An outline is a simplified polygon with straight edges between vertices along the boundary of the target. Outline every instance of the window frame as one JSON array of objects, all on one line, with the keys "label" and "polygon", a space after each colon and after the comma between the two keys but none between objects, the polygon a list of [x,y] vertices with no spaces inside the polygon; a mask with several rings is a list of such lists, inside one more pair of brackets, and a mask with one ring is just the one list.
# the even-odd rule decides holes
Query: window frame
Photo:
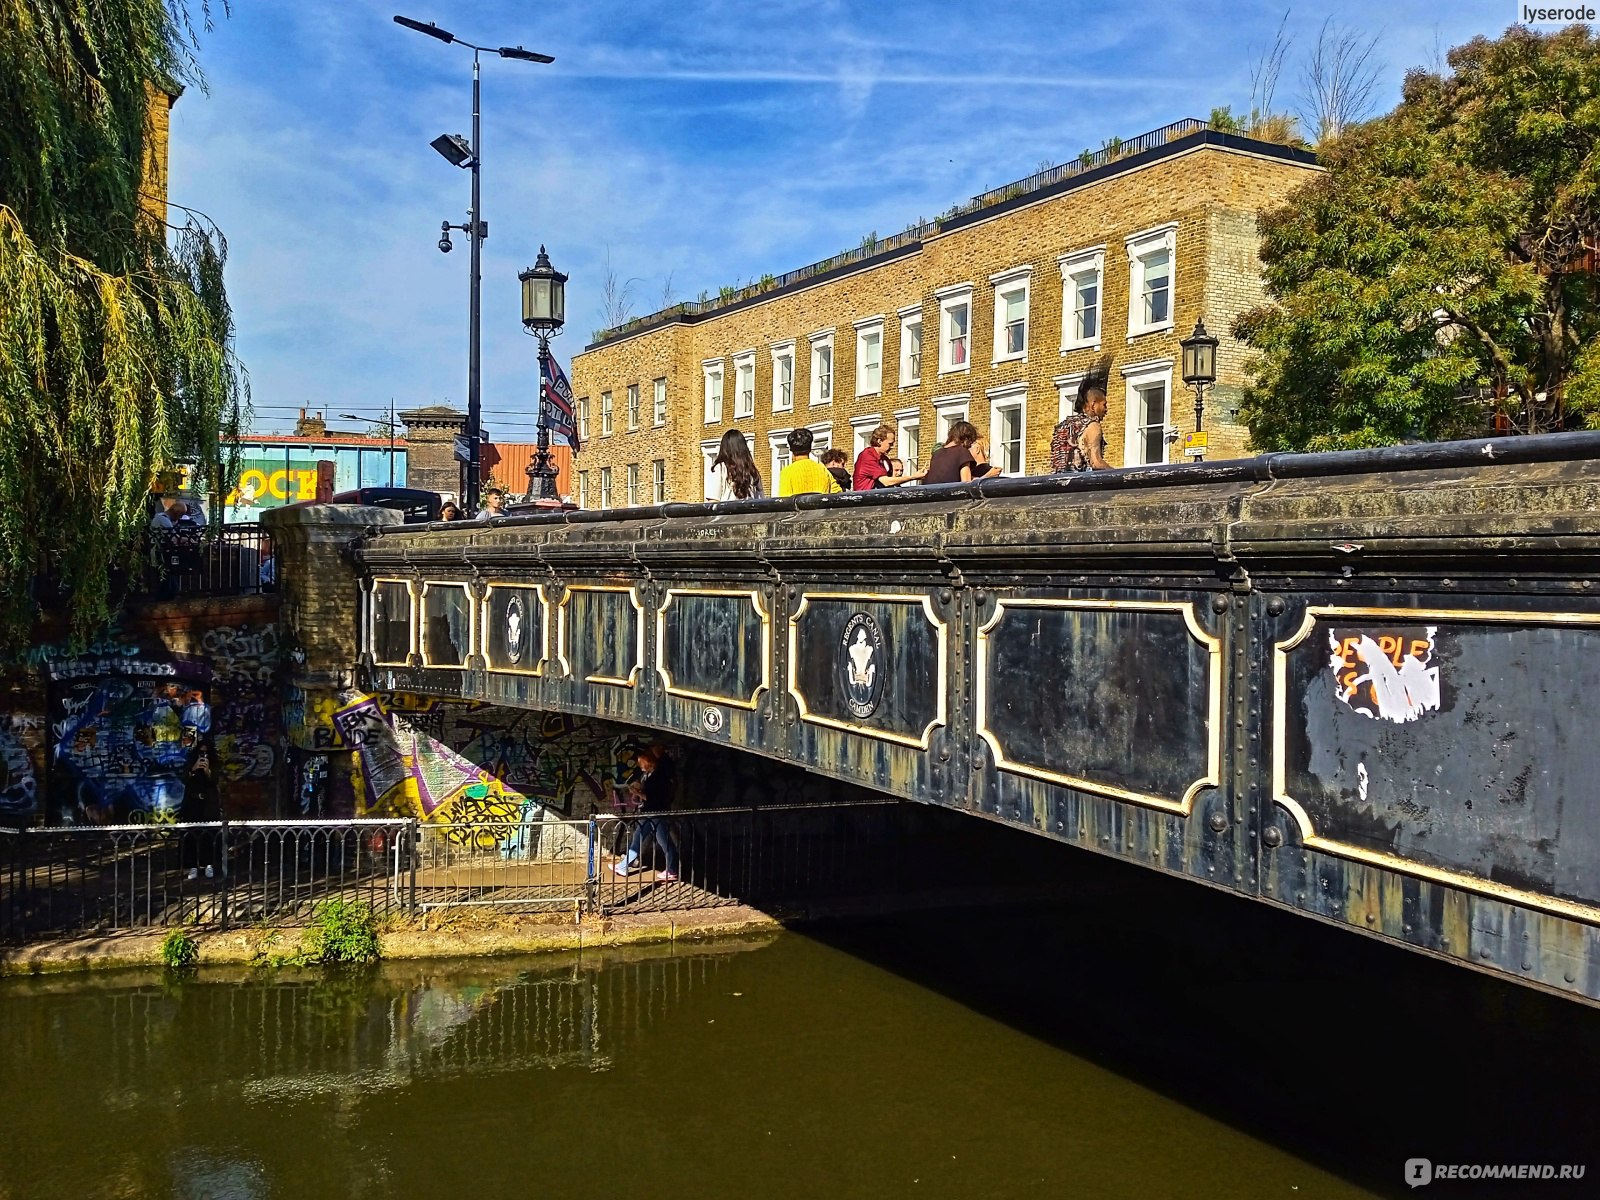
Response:
[{"label": "window frame", "polygon": [[[994,296],[993,365],[1009,362],[1027,362],[1031,343],[1031,286],[1032,264],[1024,264],[989,276]],[[1010,352],[1005,345],[1008,324],[1005,319],[1005,299],[1020,291],[1022,298],[1022,345],[1020,350]]]},{"label": "window frame", "polygon": [[847,469],[853,471],[855,461],[866,447],[871,434],[883,422],[881,413],[859,415],[848,420],[852,431],[852,455]]},{"label": "window frame", "polygon": [[[756,374],[756,350],[752,348],[737,353],[732,356],[735,379],[735,389],[733,411],[733,420],[739,420],[753,418],[755,413]],[[742,375],[747,368],[749,375],[749,388],[743,387]]]},{"label": "window frame", "polygon": [[958,420],[965,420],[969,418],[971,393],[960,393],[935,398],[932,403],[937,444],[929,452],[930,459],[933,451],[941,448],[948,439],[950,426]]},{"label": "window frame", "polygon": [[790,428],[770,430],[768,436],[771,471],[766,493],[771,497],[777,494],[778,483],[782,470],[792,459],[787,443],[787,437],[791,430]]},{"label": "window frame", "polygon": [[[1170,331],[1175,327],[1176,293],[1176,243],[1177,221],[1128,235],[1125,244],[1129,265],[1128,341],[1146,334]],[[1144,293],[1147,281],[1148,257],[1165,250],[1167,257],[1167,304],[1165,320],[1153,323],[1143,321]]]},{"label": "window frame", "polygon": [[[830,329],[820,330],[808,336],[809,356],[809,378],[808,383],[809,407],[816,407],[832,403],[836,380],[836,359],[834,351],[834,331]],[[818,369],[819,355],[826,352],[828,368],[825,376]],[[824,396],[823,381],[825,377],[827,382]]]},{"label": "window frame", "polygon": [[[1027,383],[1023,382],[990,389],[986,393],[990,411],[988,437],[992,464],[1000,466],[1004,475],[1018,476],[1027,474]],[[1016,466],[1008,465],[1006,452],[1007,444],[1000,435],[1002,413],[1017,412]]]},{"label": "window frame", "polygon": [[[772,345],[770,352],[772,365],[771,390],[771,411],[775,413],[792,411],[794,406],[794,387],[796,375],[795,356],[796,343],[793,338]],[[782,395],[783,382],[779,366],[780,362],[786,362],[788,369],[788,395],[786,401]]]},{"label": "window frame", "polygon": [[612,487],[613,475],[611,466],[607,465],[599,468],[599,497],[601,509],[611,509],[612,505]]},{"label": "window frame", "polygon": [[653,380],[653,426],[658,428],[665,426],[667,419],[667,377],[659,377]]},{"label": "window frame", "polygon": [[[1105,284],[1104,275],[1105,247],[1103,243],[1061,255],[1058,260],[1062,281],[1062,332],[1061,351],[1063,355],[1078,349],[1098,350],[1102,345],[1105,323]],[[1096,288],[1096,325],[1094,337],[1089,338],[1076,337],[1078,307],[1076,302],[1078,281],[1092,275]]]},{"label": "window frame", "polygon": [[[940,376],[958,373],[969,373],[971,369],[973,329],[972,296],[973,286],[970,282],[936,289],[935,295],[939,302],[938,349],[938,372]],[[963,361],[956,364],[952,348],[955,336],[952,331],[954,327],[953,314],[959,308],[965,309],[965,323]]]},{"label": "window frame", "polygon": [[627,464],[626,471],[626,486],[627,506],[632,507],[639,505],[640,464],[635,462]]},{"label": "window frame", "polygon": [[700,446],[703,468],[703,484],[702,488],[703,502],[713,502],[719,499],[720,488],[716,488],[717,477],[713,465],[720,449],[720,439],[701,441]]},{"label": "window frame", "polygon": [[659,458],[652,460],[652,502],[658,504],[666,502],[667,495],[666,480],[666,459]]},{"label": "window frame", "polygon": [[587,508],[589,495],[589,480],[590,472],[585,469],[578,472],[578,503],[581,508]]},{"label": "window frame", "polygon": [[1088,371],[1078,371],[1052,377],[1052,385],[1056,388],[1058,398],[1057,415],[1057,423],[1075,412],[1074,407],[1078,387],[1086,375]]},{"label": "window frame", "polygon": [[632,433],[640,428],[640,384],[631,382],[626,388],[626,410],[627,430]]},{"label": "window frame", "polygon": [[600,436],[604,437],[609,436],[614,432],[613,394],[610,390],[600,393]]},{"label": "window frame", "polygon": [[[914,471],[920,466],[925,466],[926,462],[921,456],[922,446],[920,433],[921,429],[921,410],[919,406],[896,410],[893,414],[897,435],[899,455],[904,461],[908,469]],[[911,431],[915,431],[918,453],[913,455],[907,452]]]},{"label": "window frame", "polygon": [[[884,334],[885,318],[880,314],[853,322],[856,333],[855,348],[855,396],[860,397],[881,394],[883,386]],[[876,381],[868,381],[865,376],[868,343],[875,335],[877,348]]]},{"label": "window frame", "polygon": [[590,422],[590,401],[588,396],[578,397],[576,402],[578,433],[579,440],[585,442],[590,440],[591,427]]},{"label": "window frame", "polygon": [[[725,393],[725,372],[723,359],[704,360],[702,364],[703,380],[704,424],[720,424],[723,420]],[[715,381],[715,394],[713,394],[713,381]]]},{"label": "window frame", "polygon": [[[900,326],[900,337],[898,363],[898,386],[901,390],[921,384],[921,366],[923,354],[923,342],[922,333],[924,325],[921,304],[899,310]],[[908,348],[910,344],[908,333],[913,326],[916,331],[916,355],[914,364]]]},{"label": "window frame", "polygon": [[[1166,437],[1175,430],[1173,382],[1175,359],[1161,358],[1129,364],[1121,369],[1124,383],[1124,443],[1123,466],[1151,465],[1169,462],[1171,442]],[[1158,383],[1165,387],[1165,419],[1163,427],[1163,452],[1160,459],[1147,461],[1143,456],[1143,431],[1148,428],[1143,423],[1143,389]]]}]

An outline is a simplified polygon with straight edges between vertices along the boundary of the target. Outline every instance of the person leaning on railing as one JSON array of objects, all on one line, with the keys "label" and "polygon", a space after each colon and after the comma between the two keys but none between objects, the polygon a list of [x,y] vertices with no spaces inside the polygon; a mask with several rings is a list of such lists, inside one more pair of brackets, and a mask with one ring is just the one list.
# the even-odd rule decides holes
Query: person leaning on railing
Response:
[{"label": "person leaning on railing", "polygon": [[629,785],[628,792],[638,799],[639,818],[626,853],[612,868],[616,875],[627,877],[636,869],[646,839],[652,836],[664,855],[665,869],[658,872],[656,878],[661,881],[675,881],[678,877],[679,853],[668,823],[651,814],[665,813],[671,807],[675,777],[672,761],[661,746],[654,745],[638,751],[636,761],[642,773],[639,780]]}]

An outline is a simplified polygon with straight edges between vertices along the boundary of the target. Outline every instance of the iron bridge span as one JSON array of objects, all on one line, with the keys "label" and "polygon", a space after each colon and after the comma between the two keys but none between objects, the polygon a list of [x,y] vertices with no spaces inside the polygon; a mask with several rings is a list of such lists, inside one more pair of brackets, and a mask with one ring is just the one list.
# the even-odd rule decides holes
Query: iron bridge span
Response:
[{"label": "iron bridge span", "polygon": [[358,543],[360,680],[366,686],[584,714],[726,744],[910,800],[946,805],[1262,900],[1593,1003],[1600,999],[1600,609],[1593,586],[1600,543],[1600,435],[1586,433],[1155,468],[823,497],[516,516],[486,524],[383,527]]}]

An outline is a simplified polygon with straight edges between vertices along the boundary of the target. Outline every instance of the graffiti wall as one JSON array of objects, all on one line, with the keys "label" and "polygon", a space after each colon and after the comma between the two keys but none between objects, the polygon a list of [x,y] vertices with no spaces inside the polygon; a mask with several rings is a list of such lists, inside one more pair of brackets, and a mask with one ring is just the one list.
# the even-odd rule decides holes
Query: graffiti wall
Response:
[{"label": "graffiti wall", "polygon": [[[596,812],[615,811],[613,795],[637,777],[636,753],[646,745],[661,742],[679,766],[677,808],[738,807],[782,803],[835,802],[864,795],[849,786],[751,755],[589,718],[404,694],[368,695],[352,691],[331,718],[339,740],[353,750],[351,809],[332,815],[411,816],[427,821],[517,821],[549,816],[582,820]],[[315,803],[315,792],[306,791],[306,804]]]},{"label": "graffiti wall", "polygon": [[75,650],[64,642],[43,640],[3,672],[6,694],[0,714],[0,819],[8,823],[139,823],[215,817],[221,813],[185,807],[188,774],[202,749],[220,770],[216,793],[223,813],[236,818],[275,816],[282,745],[276,687],[278,652],[275,597],[241,597],[161,605],[135,614],[91,644]]},{"label": "graffiti wall", "polygon": [[407,453],[403,445],[393,451],[393,466],[388,443],[380,440],[349,439],[324,441],[284,437],[270,440],[250,440],[239,443],[240,469],[225,498],[225,518],[229,523],[258,521],[262,510],[316,498],[317,462],[325,460],[334,463],[334,492],[373,486],[405,486],[407,481]]}]

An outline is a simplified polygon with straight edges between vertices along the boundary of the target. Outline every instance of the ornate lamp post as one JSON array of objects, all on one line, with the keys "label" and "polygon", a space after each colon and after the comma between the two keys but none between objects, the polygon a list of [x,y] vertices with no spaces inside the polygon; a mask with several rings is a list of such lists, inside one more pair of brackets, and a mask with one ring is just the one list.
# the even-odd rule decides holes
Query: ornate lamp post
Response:
[{"label": "ornate lamp post", "polygon": [[[1181,340],[1183,382],[1195,388],[1195,435],[1203,434],[1204,389],[1216,382],[1216,357],[1219,340],[1207,333],[1202,320],[1198,320],[1194,331],[1189,338]],[[1203,461],[1205,446],[1202,436],[1196,436],[1189,451],[1197,462]]]},{"label": "ornate lamp post", "polygon": [[473,51],[472,136],[470,143],[460,135],[442,135],[429,143],[451,164],[471,171],[471,204],[467,221],[458,225],[443,221],[438,246],[446,254],[451,250],[450,232],[457,229],[468,236],[470,251],[468,413],[466,437],[468,453],[464,501],[467,513],[475,512],[479,503],[481,420],[481,337],[480,333],[481,247],[488,234],[488,222],[482,218],[480,195],[480,54],[493,53],[504,59],[545,64],[555,61],[551,56],[515,47],[495,47],[475,45],[432,24],[397,15],[394,22],[443,42],[462,46]]},{"label": "ornate lamp post", "polygon": [[522,323],[526,332],[538,338],[540,371],[537,454],[528,469],[530,500],[558,500],[556,484],[558,470],[549,451],[548,403],[544,391],[546,378],[551,374],[546,367],[550,338],[560,334],[565,320],[564,290],[568,276],[553,269],[545,248],[542,244],[535,265],[519,273],[522,289]]}]

